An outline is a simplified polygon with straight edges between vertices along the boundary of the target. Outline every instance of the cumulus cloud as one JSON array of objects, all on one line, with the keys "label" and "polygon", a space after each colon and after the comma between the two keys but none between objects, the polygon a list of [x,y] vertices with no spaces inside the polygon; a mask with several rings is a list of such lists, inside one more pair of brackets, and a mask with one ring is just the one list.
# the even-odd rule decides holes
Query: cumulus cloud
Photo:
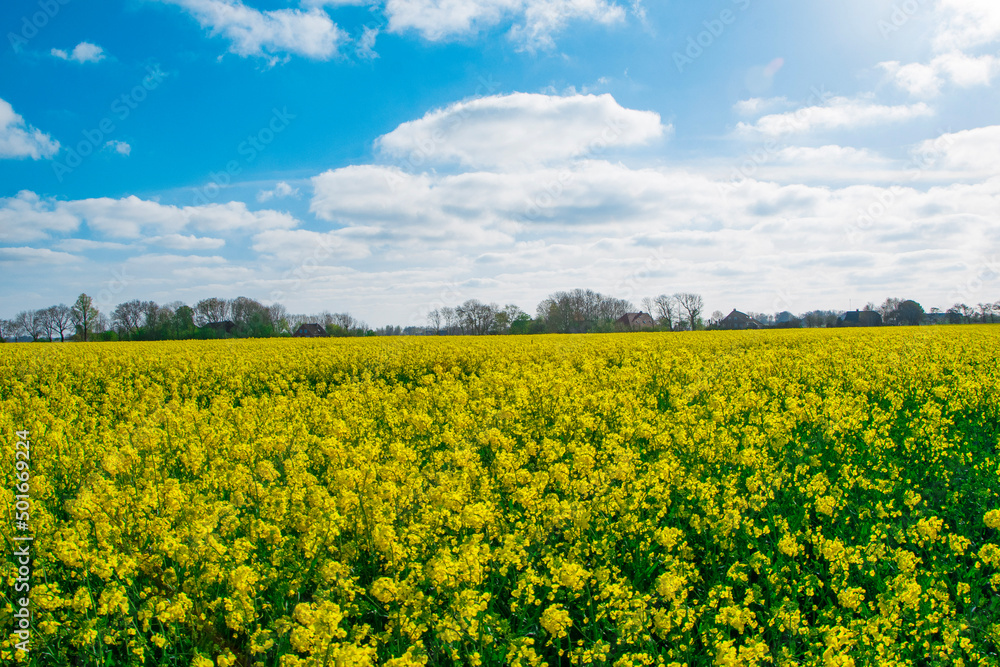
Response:
[{"label": "cumulus cloud", "polygon": [[161,236],[155,236],[144,239],[144,242],[150,244],[172,249],[189,251],[200,250],[209,250],[221,248],[226,244],[224,239],[205,237],[198,237],[191,235],[169,234]]},{"label": "cumulus cloud", "polygon": [[257,199],[258,202],[265,202],[277,198],[284,198],[292,196],[299,196],[299,188],[292,188],[286,181],[279,181],[273,190],[262,190],[258,192]]},{"label": "cumulus cloud", "polygon": [[297,9],[282,9],[262,11],[247,6],[240,0],[160,0],[166,3],[181,6],[213,35],[221,35],[230,41],[230,51],[241,56],[263,56],[275,61],[280,54],[291,54],[317,60],[326,60],[336,55],[340,47],[347,39],[347,34],[334,23],[326,12],[317,7],[304,11]]},{"label": "cumulus cloud", "polygon": [[121,251],[134,249],[136,246],[132,244],[126,244],[114,242],[98,241],[87,239],[72,238],[60,241],[53,246],[63,251],[71,253],[78,253],[92,251],[110,250]]},{"label": "cumulus cloud", "polygon": [[[913,147],[927,179],[911,179],[908,166],[863,147],[782,145],[798,138],[796,131],[769,145],[756,170],[731,180],[726,164],[659,162],[643,167],[587,149],[593,131],[602,132],[609,117],[621,120],[617,147],[645,146],[669,130],[653,113],[622,108],[611,97],[565,96],[488,97],[482,108],[463,102],[403,124],[380,141],[376,162],[327,170],[311,179],[310,209],[321,229],[305,229],[288,213],[252,211],[239,202],[180,208],[134,197],[59,202],[28,193],[0,202],[0,229],[22,235],[8,244],[45,245],[66,252],[125,250],[130,274],[143,270],[142,298],[157,297],[153,287],[190,302],[211,294],[271,296],[298,310],[347,309],[377,324],[425,324],[427,310],[472,298],[518,304],[529,310],[550,291],[584,286],[633,300],[668,290],[705,293],[711,308],[799,311],[807,307],[846,307],[845,299],[878,300],[921,284],[924,305],[945,305],[967,271],[962,262],[1000,243],[995,215],[1000,186],[994,155],[1000,155],[1000,129],[992,127],[953,133]],[[870,101],[833,99],[827,105],[805,106],[810,130],[856,127],[811,115],[829,107],[844,113],[877,106]],[[384,163],[384,157],[409,156],[429,138],[441,151],[403,168]],[[296,189],[283,180],[260,192],[268,199],[294,195]],[[890,122],[906,116],[880,108],[862,123]],[[50,238],[85,228],[95,240]],[[492,147],[464,125],[504,138]],[[22,262],[35,261],[22,250]],[[526,134],[508,138],[519,127]]]},{"label": "cumulus cloud", "polygon": [[935,57],[929,64],[913,63],[904,65],[897,61],[879,62],[879,67],[883,69],[895,84],[916,97],[933,97],[938,95],[946,81],[959,87],[988,86],[1000,71],[1000,58],[994,55],[970,56],[960,52],[951,52]]},{"label": "cumulus cloud", "polygon": [[131,151],[131,146],[127,142],[116,140],[112,140],[105,143],[104,148],[124,156],[129,156]]},{"label": "cumulus cloud", "polygon": [[52,264],[62,264],[78,261],[79,258],[71,254],[42,248],[26,247],[2,247],[0,251],[0,263]]},{"label": "cumulus cloud", "polygon": [[935,29],[931,42],[932,49],[936,54],[929,62],[904,64],[896,60],[878,64],[896,85],[917,97],[932,97],[938,95],[946,82],[962,87],[989,85],[1000,70],[1000,59],[994,54],[975,54],[976,48],[1000,42],[1000,4],[992,0],[936,0],[933,10]]},{"label": "cumulus cloud", "polygon": [[527,50],[554,47],[553,35],[564,29],[571,21],[588,21],[606,25],[621,22],[625,17],[625,10],[616,3],[602,0],[386,0],[385,12],[389,19],[389,29],[394,32],[415,31],[427,40],[438,41],[464,37],[506,22],[513,23],[508,33],[511,39]]},{"label": "cumulus cloud", "polygon": [[934,39],[934,46],[938,51],[962,50],[996,41],[1000,36],[1000,5],[993,0],[938,0],[937,8],[938,22],[937,34]]},{"label": "cumulus cloud", "polygon": [[[667,285],[704,292],[726,294],[738,305],[776,311],[820,304],[836,308],[845,296],[875,300],[934,274],[937,280],[924,293],[948,306],[949,290],[963,278],[956,260],[1000,240],[993,219],[1000,182],[993,160],[996,129],[936,139],[914,151],[936,151],[938,162],[920,161],[920,178],[913,178],[915,159],[891,159],[864,147],[775,145],[750,172],[730,180],[726,168],[635,167],[578,152],[572,139],[579,134],[572,123],[554,123],[543,138],[527,137],[524,151],[536,140],[557,148],[541,152],[559,159],[509,160],[521,147],[506,146],[491,154],[444,122],[479,122],[471,111],[460,117],[457,106],[429,114],[389,135],[379,145],[384,154],[401,154],[429,139],[436,144],[422,168],[369,164],[329,170],[313,178],[312,214],[336,227],[335,238],[356,240],[369,250],[360,276],[337,274],[336,281],[392,281],[413,299],[447,290],[443,306],[467,298],[512,300],[522,293],[538,300],[540,284],[550,291],[584,285],[636,300]],[[853,129],[925,116],[931,111],[926,105],[883,106],[864,99],[836,98],[787,117],[793,131],[781,132],[782,120],[764,118],[753,126],[755,132],[788,138],[805,131]],[[314,232],[278,234],[296,239],[298,252],[307,252]],[[980,182],[955,183],[951,169],[980,170],[965,180]],[[420,309],[402,299],[400,307],[420,324]],[[500,123],[491,104],[483,124]],[[642,266],[643,279],[629,278],[634,267]],[[454,169],[436,169],[441,161],[450,161]],[[295,262],[290,255],[274,255],[281,261]]]},{"label": "cumulus cloud", "polygon": [[857,129],[889,123],[896,123],[933,115],[933,109],[924,103],[890,106],[878,104],[866,99],[832,97],[826,104],[801,108],[795,111],[766,115],[754,123],[739,122],[735,131],[738,136],[754,136],[777,137],[814,132]]},{"label": "cumulus cloud", "polygon": [[996,176],[1000,171],[1000,125],[996,125],[945,134],[940,137],[922,142],[913,151],[919,163],[960,174],[967,178],[971,177],[987,178]]},{"label": "cumulus cloud", "polygon": [[79,63],[98,62],[106,58],[103,48],[94,44],[86,42],[81,42],[69,52],[54,48],[50,51],[53,56],[63,60],[74,61]]},{"label": "cumulus cloud", "polygon": [[32,241],[48,238],[51,233],[66,233],[74,231],[79,227],[80,221],[78,217],[60,208],[51,200],[42,200],[35,192],[21,191],[13,198],[0,198],[0,242],[6,243]]},{"label": "cumulus cloud", "polygon": [[733,107],[735,111],[741,115],[748,116],[756,116],[781,108],[789,108],[793,104],[785,97],[763,98],[755,97],[738,101]]},{"label": "cumulus cloud", "polygon": [[387,156],[411,160],[414,165],[429,162],[448,162],[477,167],[510,168],[517,165],[551,163],[601,152],[608,148],[640,146],[661,138],[673,128],[663,125],[658,113],[623,108],[609,95],[575,95],[564,97],[524,93],[486,97],[458,103],[427,113],[422,119],[406,122],[377,140],[376,147]]},{"label": "cumulus cloud", "polygon": [[47,134],[27,124],[21,116],[15,113],[11,105],[4,100],[0,98],[0,159],[29,157],[33,159],[48,158],[54,156],[58,151],[60,146],[59,142],[54,140]]},{"label": "cumulus cloud", "polygon": [[322,260],[360,259],[370,256],[370,248],[364,241],[341,232],[317,232],[306,230],[270,230],[256,234],[253,238],[253,249],[258,252],[284,261],[300,262],[309,257],[315,257]]},{"label": "cumulus cloud", "polygon": [[251,211],[241,202],[179,207],[131,196],[119,199],[104,198],[64,201],[41,199],[36,193],[24,191],[13,198],[0,199],[0,237],[12,240],[30,240],[46,238],[51,234],[74,231],[84,222],[91,231],[115,238],[140,239],[151,232],[159,241],[187,247],[195,245],[218,247],[218,240],[179,236],[180,232],[187,229],[219,233],[254,232],[269,229],[288,229],[298,226],[298,221],[289,214],[271,210]]},{"label": "cumulus cloud", "polygon": [[727,171],[722,172],[723,178],[729,177],[724,189],[728,190],[735,183],[751,178],[782,183],[835,184],[893,182],[899,179],[899,162],[887,158],[871,150],[830,144],[818,147],[796,146],[772,146],[770,150],[764,149],[752,151],[740,160],[727,166]]}]

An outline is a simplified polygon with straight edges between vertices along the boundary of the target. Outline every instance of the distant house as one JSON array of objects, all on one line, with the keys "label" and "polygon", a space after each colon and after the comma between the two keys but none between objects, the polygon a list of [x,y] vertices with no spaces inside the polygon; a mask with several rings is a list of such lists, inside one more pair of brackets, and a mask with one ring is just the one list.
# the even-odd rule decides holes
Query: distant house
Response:
[{"label": "distant house", "polygon": [[718,328],[724,330],[751,330],[762,329],[763,325],[758,321],[745,313],[738,311],[735,309],[719,323]]},{"label": "distant house", "polygon": [[774,327],[779,329],[796,328],[800,328],[802,325],[802,321],[789,311],[782,311],[775,316],[775,322]]},{"label": "distant house", "polygon": [[838,326],[845,327],[870,327],[882,325],[882,317],[877,311],[862,311],[856,310],[846,312],[842,317],[838,318]]},{"label": "distant house", "polygon": [[231,334],[236,327],[235,323],[227,320],[227,321],[210,322],[205,325],[205,327],[213,330],[221,334]]},{"label": "distant house", "polygon": [[642,312],[638,313],[627,313],[615,321],[616,328],[626,331],[635,331],[652,329],[655,325],[653,318],[647,313]]},{"label": "distant house", "polygon": [[327,331],[320,325],[316,323],[310,323],[306,324],[301,324],[293,334],[294,337],[329,337]]}]

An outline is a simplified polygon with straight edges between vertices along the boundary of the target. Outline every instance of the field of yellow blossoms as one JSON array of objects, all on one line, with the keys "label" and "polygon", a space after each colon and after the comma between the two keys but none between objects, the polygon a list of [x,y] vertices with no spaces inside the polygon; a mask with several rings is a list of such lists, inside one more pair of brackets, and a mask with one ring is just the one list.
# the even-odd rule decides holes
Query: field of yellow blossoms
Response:
[{"label": "field of yellow blossoms", "polygon": [[[0,565],[0,663],[38,665],[282,666],[555,665],[1000,665],[1000,326],[868,330],[467,338],[296,339],[0,346],[0,430],[4,555]],[[31,652],[15,651],[13,527],[16,431],[31,433]]]}]

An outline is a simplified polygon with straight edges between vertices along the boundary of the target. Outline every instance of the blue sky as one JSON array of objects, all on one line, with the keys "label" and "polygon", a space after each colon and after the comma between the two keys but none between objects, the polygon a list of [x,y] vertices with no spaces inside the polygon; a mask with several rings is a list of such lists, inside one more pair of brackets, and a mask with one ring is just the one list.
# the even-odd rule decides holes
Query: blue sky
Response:
[{"label": "blue sky", "polygon": [[93,295],[104,312],[131,298],[192,303],[212,295],[284,302],[290,312],[349,311],[373,324],[424,324],[428,310],[474,298],[518,305],[530,312],[551,291],[582,286],[632,300],[685,290],[703,293],[709,311],[841,309],[895,295],[939,307],[999,299],[1000,127],[1000,6],[991,0],[848,0],[840,3],[740,0],[687,3],[640,0],[301,0],[132,0],[95,5],[81,0],[14,0],[0,8],[0,266],[5,277],[0,315],[74,300],[81,291]]}]

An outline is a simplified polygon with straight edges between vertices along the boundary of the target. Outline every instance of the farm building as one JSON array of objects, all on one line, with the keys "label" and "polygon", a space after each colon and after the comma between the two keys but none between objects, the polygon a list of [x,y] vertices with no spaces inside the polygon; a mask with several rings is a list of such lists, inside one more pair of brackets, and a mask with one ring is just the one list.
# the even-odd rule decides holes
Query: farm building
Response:
[{"label": "farm building", "polygon": [[320,324],[314,323],[309,323],[305,324],[301,324],[292,335],[295,337],[328,337],[328,333]]},{"label": "farm building", "polygon": [[724,330],[751,330],[762,329],[763,325],[759,321],[740,311],[734,310],[719,323],[718,328]]},{"label": "farm building", "polygon": [[635,331],[652,329],[655,325],[653,318],[647,313],[642,312],[638,313],[627,313],[614,322],[618,329],[626,331]]},{"label": "farm building", "polygon": [[845,327],[861,327],[882,326],[882,317],[877,311],[860,311],[856,310],[846,312],[842,317],[838,319],[838,326]]}]

